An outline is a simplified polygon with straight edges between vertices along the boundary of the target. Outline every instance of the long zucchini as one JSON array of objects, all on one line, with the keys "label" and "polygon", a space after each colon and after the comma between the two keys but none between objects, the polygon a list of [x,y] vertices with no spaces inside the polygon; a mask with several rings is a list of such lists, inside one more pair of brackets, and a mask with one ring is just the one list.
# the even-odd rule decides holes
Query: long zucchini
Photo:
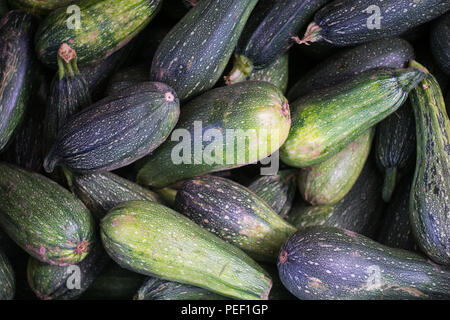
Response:
[{"label": "long zucchini", "polygon": [[436,61],[440,67],[446,74],[450,76],[450,13],[447,13],[440,18],[435,22],[433,26],[430,34],[430,38],[431,50]]},{"label": "long zucchini", "polygon": [[0,250],[0,300],[12,300],[14,296],[15,292],[15,275],[11,265],[6,255]]}]

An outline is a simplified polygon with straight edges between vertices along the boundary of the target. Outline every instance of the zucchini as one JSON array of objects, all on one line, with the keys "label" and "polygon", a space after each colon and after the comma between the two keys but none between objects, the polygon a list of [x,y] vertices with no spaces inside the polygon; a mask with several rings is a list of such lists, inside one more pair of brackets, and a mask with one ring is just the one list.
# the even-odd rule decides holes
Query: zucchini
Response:
[{"label": "zucchini", "polygon": [[363,72],[372,69],[384,67],[389,68],[403,68],[414,56],[414,51],[412,46],[405,40],[398,38],[391,38],[371,42],[360,45],[335,54],[325,60],[304,74],[292,87],[289,91],[287,96],[289,101],[293,101],[311,92],[311,91],[333,86],[343,81],[350,79]]},{"label": "zucchini", "polygon": [[223,300],[227,298],[222,296],[201,288],[179,283],[155,278],[148,278],[143,284],[136,294],[133,300]]},{"label": "zucchini", "polygon": [[15,292],[15,275],[11,265],[8,259],[4,253],[0,249],[0,300],[12,300],[14,296]]},{"label": "zucchini", "polygon": [[166,187],[167,188],[156,189],[155,192],[160,196],[164,203],[165,203],[170,207],[172,208],[174,206],[175,202],[176,195],[178,191],[178,190],[172,188]]},{"label": "zucchini", "polygon": [[36,26],[35,18],[29,14],[17,11],[9,11],[0,21],[0,64],[0,152],[4,150],[23,121],[32,90],[33,74],[33,56],[32,39]]},{"label": "zucchini", "polygon": [[40,261],[61,266],[78,263],[83,260],[90,251],[94,242],[94,223],[91,215],[82,202],[69,192],[44,176],[29,172],[9,164],[0,163],[0,225],[7,234],[23,249]]},{"label": "zucchini", "polygon": [[271,278],[273,283],[269,296],[268,300],[297,300],[297,298],[290,293],[284,286],[281,281],[279,277],[278,270],[276,264],[270,263],[260,263],[261,267],[266,271],[267,271]]},{"label": "zucchini", "polygon": [[314,206],[333,205],[342,199],[351,189],[359,176],[370,153],[374,132],[372,127],[353,141],[341,151],[325,161],[310,167],[302,169],[300,172],[298,181],[299,189],[302,196],[305,200]]},{"label": "zucchini", "polygon": [[[167,186],[178,181],[207,173],[239,167],[262,159],[272,154],[285,142],[290,126],[290,119],[289,106],[286,99],[278,88],[268,82],[247,81],[211,90],[186,104],[182,109],[190,111],[182,113],[176,128],[177,136],[172,136],[172,141],[167,141],[143,162],[137,177],[138,183],[159,188]],[[175,159],[183,150],[183,158],[178,157],[175,164],[167,159]],[[214,142],[209,142],[208,133],[214,136]],[[252,138],[261,137],[256,143],[252,143]],[[217,151],[212,156],[212,146]]]},{"label": "zucchini", "polygon": [[175,204],[175,210],[181,213],[210,232],[241,249],[257,261],[275,261],[280,247],[296,229],[289,224],[275,213],[270,206],[248,189],[231,180],[210,175],[199,177],[185,181],[177,193]]},{"label": "zucchini", "polygon": [[291,106],[292,125],[288,138],[280,150],[280,156],[284,163],[296,167],[307,167],[324,161],[340,151],[357,137],[374,125],[382,120],[395,111],[404,103],[410,90],[416,86],[425,76],[424,72],[414,68],[406,69],[384,69],[370,70],[363,73],[332,87],[315,91],[295,101]]},{"label": "zucchini", "polygon": [[267,299],[271,286],[271,282],[264,270],[240,250],[215,236],[180,214],[162,205],[146,201],[129,201],[116,206],[101,222],[101,234],[104,246],[109,255],[121,266],[130,270],[150,276],[154,276],[200,287],[225,296],[241,299]]},{"label": "zucchini", "polygon": [[75,265],[63,266],[56,266],[41,262],[29,256],[27,267],[27,274],[28,284],[39,299],[46,300],[68,300],[78,298],[91,284],[110,260],[108,256],[99,243],[97,244],[84,260]]},{"label": "zucchini", "polygon": [[95,217],[99,219],[103,218],[107,212],[117,205],[123,202],[133,200],[145,200],[159,202],[159,196],[153,192],[142,187],[115,174],[108,172],[103,172],[88,174],[81,174],[66,172],[71,189],[86,206]]},{"label": "zucchini", "polygon": [[415,116],[416,125],[417,151],[416,165],[413,184],[411,189],[410,204],[410,219],[415,239],[421,249],[433,260],[441,264],[450,265],[450,221],[449,217],[450,207],[449,197],[450,189],[450,121],[446,113],[444,101],[439,85],[432,75],[428,74],[426,78],[412,91],[410,97]]},{"label": "zucchini", "polygon": [[416,142],[415,136],[414,115],[408,99],[407,103],[380,123],[377,128],[377,135],[375,147],[377,163],[384,173],[384,184],[382,193],[384,202],[389,202],[396,186],[399,173],[403,173],[409,169],[413,165]]},{"label": "zucchini", "polygon": [[130,86],[138,83],[147,81],[148,77],[148,73],[143,65],[138,65],[133,67],[128,67],[124,69],[120,70],[112,76],[107,87],[106,91],[106,95],[112,95]]},{"label": "zucchini", "polygon": [[341,299],[351,300],[372,299],[442,299],[446,300],[450,298],[450,270],[433,264],[419,255],[405,250],[386,247],[366,237],[347,230],[330,227],[315,226],[303,229],[291,236],[281,250],[278,265],[281,280],[288,290],[300,299],[308,300],[313,299],[324,299],[328,300]]},{"label": "zucchini", "polygon": [[201,2],[190,10],[167,35],[158,48],[153,59],[151,70],[151,80],[166,83],[175,89],[180,100],[185,100],[212,88],[221,76],[234,50],[240,35],[249,16],[258,0],[210,0]]},{"label": "zucchini", "polygon": [[275,62],[277,58],[284,54],[295,43],[292,39],[310,20],[318,9],[328,2],[328,0],[260,0],[249,20],[240,38],[235,52],[233,68],[226,80],[231,84],[242,81],[251,74],[254,69],[263,69]]},{"label": "zucchini", "polygon": [[31,13],[43,17],[51,11],[55,9],[63,7],[63,6],[67,8],[71,2],[74,2],[74,0],[9,0],[9,4],[12,9],[17,9]]},{"label": "zucchini", "polygon": [[79,27],[73,17],[74,13],[67,13],[67,8],[63,7],[54,11],[46,17],[40,25],[35,37],[35,46],[38,57],[43,63],[56,69],[56,58],[58,49],[62,43],[68,43],[77,53],[79,66],[96,62],[107,57],[125,45],[148,24],[159,10],[161,0],[81,0],[76,3],[82,16]]},{"label": "zucchini", "polygon": [[174,91],[164,83],[146,82],[129,87],[113,96],[107,97],[79,113],[69,121],[59,133],[55,143],[44,161],[44,169],[51,173],[56,165],[63,165],[73,171],[84,173],[89,173],[97,171],[110,171],[127,165],[151,152],[161,144],[168,136],[177,122],[179,115],[179,102]]},{"label": "zucchini", "polygon": [[289,169],[279,171],[277,175],[260,176],[249,185],[248,189],[253,192],[270,206],[277,214],[283,218],[286,217],[292,206],[296,190],[297,170]]},{"label": "zucchini", "polygon": [[434,24],[431,30],[430,37],[431,50],[436,62],[442,70],[450,77],[450,13],[447,13],[437,20]]},{"label": "zucchini", "polygon": [[310,23],[304,37],[299,43],[306,43],[319,41],[326,42],[338,46],[352,46],[357,44],[399,35],[411,29],[434,19],[441,15],[450,9],[450,2],[447,0],[429,0],[425,1],[409,0],[335,0],[322,8],[316,14],[314,18],[314,22]]}]

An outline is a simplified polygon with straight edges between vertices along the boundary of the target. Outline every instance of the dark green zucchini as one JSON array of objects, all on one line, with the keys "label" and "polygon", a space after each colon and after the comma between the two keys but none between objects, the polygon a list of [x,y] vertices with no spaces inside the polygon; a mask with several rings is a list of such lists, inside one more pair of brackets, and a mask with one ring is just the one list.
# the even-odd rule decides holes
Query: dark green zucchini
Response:
[{"label": "dark green zucchini", "polygon": [[399,35],[415,27],[432,20],[443,14],[450,9],[450,2],[447,0],[429,0],[425,1],[411,0],[335,0],[318,11],[315,16],[313,22],[309,25],[304,37],[299,43],[306,43],[320,41],[324,41],[337,46],[349,46]]},{"label": "dark green zucchini", "polygon": [[255,193],[259,197],[267,203],[277,214],[283,218],[286,217],[292,206],[296,190],[297,170],[289,169],[285,170],[281,170],[277,175],[260,176],[248,186],[248,189]]},{"label": "dark green zucchini", "polygon": [[437,20],[434,24],[431,30],[430,37],[431,50],[434,57],[436,61],[442,70],[450,77],[450,13],[447,13]]},{"label": "dark green zucchini", "polygon": [[410,216],[412,228],[416,241],[422,250],[433,260],[441,264],[450,265],[450,221],[449,217],[450,207],[449,197],[450,189],[450,121],[446,113],[443,96],[438,83],[432,75],[428,74],[426,78],[412,91],[410,96],[411,104],[414,110],[416,125],[417,149],[416,167],[411,191],[410,206]]},{"label": "dark green zucchini", "polygon": [[9,0],[9,3],[12,9],[18,9],[40,16],[44,16],[54,9],[63,7],[67,8],[71,2],[75,0]]},{"label": "dark green zucchini", "polygon": [[117,205],[123,202],[133,200],[143,200],[159,202],[159,196],[153,192],[138,185],[115,174],[108,172],[103,172],[88,174],[81,174],[66,172],[71,189],[93,214],[96,218],[101,219],[107,214],[107,212]]},{"label": "dark green zucchini", "polygon": [[69,300],[78,298],[92,283],[106,265],[111,261],[108,256],[99,243],[97,243],[83,261],[75,265],[61,266],[50,265],[30,257],[27,266],[27,274],[28,284],[39,299],[46,300]]},{"label": "dark green zucchini", "polygon": [[356,182],[346,196],[336,204],[332,206],[313,206],[298,200],[294,205],[288,217],[288,221],[298,228],[321,225],[332,226],[347,229],[362,234],[371,238],[375,236],[379,226],[379,222],[383,207],[381,196],[382,179],[379,174],[374,164],[368,160]]},{"label": "dark green zucchini", "polygon": [[152,82],[145,82],[127,88],[113,96],[107,97],[79,113],[68,122],[58,134],[56,141],[44,162],[44,169],[48,172],[52,172],[57,164],[67,167],[71,170],[83,173],[91,173],[97,171],[108,171],[123,167],[141,158],[155,149],[168,137],[179,117],[179,102],[174,90],[162,83]]},{"label": "dark green zucchini", "polygon": [[394,113],[381,122],[377,128],[376,149],[376,156],[377,162],[384,174],[384,184],[382,194],[384,202],[389,202],[396,186],[399,175],[410,169],[414,162],[414,155],[416,144],[415,134],[414,115],[413,111],[408,100],[405,104]]},{"label": "dark green zucchini", "polygon": [[164,203],[165,203],[170,207],[172,208],[174,206],[175,202],[176,195],[178,191],[177,190],[172,188],[166,187],[167,188],[156,189],[155,192],[160,196]]},{"label": "dark green zucchini", "polygon": [[148,278],[143,284],[134,297],[134,300],[223,300],[227,298],[209,291],[202,288],[156,278]]},{"label": "dark green zucchini", "polygon": [[146,70],[144,65],[138,65],[133,67],[128,67],[124,69],[120,70],[112,76],[107,87],[106,91],[106,95],[112,95],[132,85],[136,84],[140,82],[144,82],[148,80],[148,70]]},{"label": "dark green zucchini", "polygon": [[236,48],[233,68],[226,80],[231,84],[245,80],[251,73],[255,69],[262,69],[266,68],[276,61],[280,56],[287,52],[294,43],[292,39],[310,20],[318,9],[330,0],[260,0],[244,29]]},{"label": "dark green zucchini", "polygon": [[300,172],[298,180],[299,189],[303,199],[314,206],[333,205],[342,199],[352,188],[359,176],[369,155],[375,130],[371,128],[353,141],[341,151],[330,158],[320,163],[307,168],[303,168]]},{"label": "dark green zucchini", "polygon": [[264,201],[248,189],[231,180],[209,175],[199,177],[185,181],[177,193],[175,204],[175,210],[183,214],[196,223],[217,236],[241,249],[257,261],[275,261],[281,246],[296,229],[284,220]]},{"label": "dark green zucchini", "polygon": [[174,88],[181,101],[188,98],[199,94],[212,88],[221,76],[230,58],[250,14],[258,0],[211,0],[201,2],[189,11],[166,36],[154,56],[151,69],[151,80],[166,83]]},{"label": "dark green zucchini", "polygon": [[82,16],[77,27],[74,13],[68,14],[66,7],[55,10],[41,23],[35,37],[35,45],[37,54],[40,60],[47,65],[55,68],[57,52],[62,43],[68,43],[77,53],[79,66],[94,63],[106,58],[126,44],[150,22],[159,9],[162,0],[83,0],[76,2]]},{"label": "dark green zucchini", "polygon": [[0,300],[12,300],[14,296],[15,292],[15,275],[11,265],[6,255],[0,250]]},{"label": "dark green zucchini", "polygon": [[32,15],[18,11],[9,11],[0,21],[0,117],[0,152],[4,150],[23,121],[32,90],[34,60],[33,56],[32,39],[36,26],[35,18]]},{"label": "dark green zucchini", "polygon": [[109,255],[121,266],[136,272],[165,279],[200,287],[222,295],[239,299],[267,299],[272,282],[263,269],[239,249],[213,235],[182,215],[162,205],[147,201],[129,201],[116,206],[101,222],[101,234],[104,246]]},{"label": "dark green zucchini", "polygon": [[[289,106],[286,99],[278,88],[268,82],[247,81],[228,86],[214,89],[194,99],[183,107],[187,112],[182,113],[171,140],[166,142],[149,157],[145,159],[137,177],[138,183],[159,188],[167,186],[177,181],[203,174],[243,166],[260,160],[272,154],[285,142],[290,126],[290,119]],[[261,137],[256,143],[246,143],[256,137]]]},{"label": "dark green zucchini", "polygon": [[81,262],[91,250],[94,240],[94,222],[91,215],[82,202],[68,191],[47,178],[36,173],[32,173],[6,163],[0,163],[0,225],[3,229],[18,245],[32,256],[43,262],[62,266]]},{"label": "dark green zucchini", "polygon": [[300,299],[351,300],[384,299],[396,300],[411,299],[450,299],[450,270],[432,263],[421,256],[405,250],[387,247],[354,232],[332,227],[315,226],[303,229],[291,236],[281,250],[278,262],[278,267],[281,280],[288,290]]},{"label": "dark green zucchini", "polygon": [[391,68],[403,68],[414,56],[414,51],[412,46],[405,40],[398,38],[390,38],[363,44],[354,48],[347,49],[330,57],[313,68],[309,71],[296,82],[289,91],[287,97],[292,102],[312,91],[335,85],[367,70],[384,67]]},{"label": "dark green zucchini", "polygon": [[417,68],[399,69],[386,69],[368,70],[367,71],[332,87],[315,91],[295,101],[291,106],[292,125],[288,138],[280,150],[280,156],[284,163],[297,167],[307,167],[324,161],[340,151],[358,136],[397,110],[406,101],[409,91],[413,88],[424,78],[425,74]]}]

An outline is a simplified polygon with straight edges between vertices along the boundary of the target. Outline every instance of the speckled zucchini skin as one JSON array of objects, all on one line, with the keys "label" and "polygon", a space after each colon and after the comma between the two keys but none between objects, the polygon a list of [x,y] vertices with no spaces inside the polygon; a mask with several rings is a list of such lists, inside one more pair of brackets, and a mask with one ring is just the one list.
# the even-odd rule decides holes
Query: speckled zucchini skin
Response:
[{"label": "speckled zucchini skin", "polygon": [[[334,45],[341,46],[351,46],[357,44],[399,35],[419,25],[432,20],[441,15],[450,9],[450,2],[447,0],[429,0],[425,1],[409,0],[335,0],[318,11],[314,18],[314,23],[321,29],[317,30],[316,40],[325,41]],[[381,15],[380,28],[369,28],[368,25],[373,23],[371,17],[374,13],[374,11],[367,12],[368,8],[375,5],[379,7],[381,11]]]},{"label": "speckled zucchini skin", "polygon": [[104,246],[109,255],[121,266],[130,270],[147,275],[201,287],[219,294],[240,299],[267,299],[271,286],[271,280],[259,266],[242,251],[205,230],[184,216],[162,205],[146,201],[129,201],[121,204],[114,208],[101,222],[101,234]]},{"label": "speckled zucchini skin", "polygon": [[174,90],[162,83],[146,82],[127,88],[113,96],[105,98],[79,113],[68,122],[58,134],[56,141],[44,162],[44,169],[51,173],[56,165],[61,165],[79,173],[90,173],[98,171],[110,171],[127,165],[141,158],[155,149],[168,137],[179,117],[179,102]]},{"label": "speckled zucchini skin", "polygon": [[[246,81],[229,86],[213,89],[188,103],[183,108],[189,112],[183,112],[175,129],[188,129],[192,141],[191,150],[188,155],[189,163],[174,164],[171,160],[172,152],[180,152],[175,149],[182,139],[171,141],[167,141],[150,156],[145,161],[137,176],[138,183],[159,188],[167,186],[177,181],[212,172],[234,168],[258,161],[273,153],[285,142],[290,126],[290,119],[289,106],[286,99],[278,88],[268,82]],[[195,122],[202,122],[202,136],[209,129],[216,129],[223,133],[222,143],[217,142],[218,150],[223,150],[222,155],[217,154],[215,161],[205,161],[196,150],[194,144],[195,140],[207,140],[194,135]],[[244,132],[252,132],[263,138],[246,145],[244,152],[240,149],[239,142],[233,140],[233,144],[227,143],[227,129],[237,130],[233,132],[239,139],[244,140]],[[203,141],[202,148],[208,147],[212,142]],[[234,157],[226,156],[226,152],[234,151]],[[267,137],[263,137],[263,132],[267,132]],[[251,136],[245,140],[252,140]],[[229,136],[228,143],[232,140]]]},{"label": "speckled zucchini skin", "polygon": [[96,62],[107,57],[125,45],[150,22],[159,9],[162,0],[99,0],[81,0],[76,4],[80,9],[81,15],[80,28],[69,28],[67,23],[71,21],[72,14],[66,13],[66,7],[53,11],[41,24],[35,36],[35,46],[37,54],[40,60],[47,65],[55,68],[57,51],[62,43],[67,43],[78,53],[78,62],[80,66]]},{"label": "speckled zucchini skin", "polygon": [[360,174],[369,155],[375,130],[371,128],[357,138],[341,151],[325,161],[311,167],[305,168],[300,171],[298,182],[300,192],[303,198],[313,206],[321,205],[334,205],[339,201],[350,191]]},{"label": "speckled zucchini skin", "polygon": [[278,265],[281,280],[288,290],[300,299],[353,300],[383,299],[387,300],[420,299],[442,299],[446,300],[450,298],[450,270],[436,265],[421,256],[401,249],[389,248],[363,236],[350,231],[331,227],[316,226],[302,229],[289,238],[281,250]]},{"label": "speckled zucchini skin", "polygon": [[403,173],[412,167],[414,162],[414,156],[416,145],[414,117],[413,111],[408,100],[405,104],[394,113],[381,122],[377,128],[377,134],[375,146],[377,162],[383,173],[385,178],[382,195],[384,201],[389,202],[395,189],[398,179],[398,175]]},{"label": "speckled zucchini skin", "polygon": [[450,122],[446,112],[441,90],[436,80],[432,75],[428,74],[427,78],[420,83],[411,93],[410,97],[415,116],[416,124],[417,150],[416,166],[410,201],[410,219],[416,241],[422,250],[432,259],[441,264],[450,265],[450,221],[449,217],[450,207],[449,197],[450,189]]},{"label": "speckled zucchini skin", "polygon": [[119,176],[113,173],[107,172],[101,172],[97,173],[87,174],[68,173],[71,187],[71,189],[95,216],[96,218],[101,219],[107,214],[107,212],[117,205],[123,202],[133,200],[143,200],[159,202],[159,196],[153,192]]},{"label": "speckled zucchini skin", "polygon": [[155,278],[148,278],[143,284],[136,294],[133,300],[223,300],[227,298],[222,296],[201,288],[179,283]]},{"label": "speckled zucchini skin", "polygon": [[136,66],[130,67],[120,70],[112,76],[109,82],[108,86],[106,90],[106,95],[112,95],[130,86],[140,82],[144,82],[148,80],[148,71],[144,65],[138,65]]},{"label": "speckled zucchini skin", "polygon": [[367,71],[335,86],[316,91],[295,101],[291,106],[292,125],[288,138],[280,150],[280,156],[284,163],[296,167],[307,167],[324,161],[339,152],[353,140],[374,125],[382,120],[395,111],[404,103],[410,90],[416,86],[425,76],[423,72],[414,68],[406,69],[380,69]]},{"label": "speckled zucchini skin", "polygon": [[181,100],[197,95],[213,87],[222,74],[230,58],[250,14],[258,0],[211,0],[201,2],[189,11],[168,34],[161,43],[153,59],[151,70],[151,80],[166,83],[174,88]]},{"label": "speckled zucchini skin", "polygon": [[440,67],[446,74],[450,76],[450,13],[447,13],[437,20],[434,24],[431,30],[430,37],[431,50],[436,61]]},{"label": "speckled zucchini skin", "polygon": [[352,189],[348,192],[346,196],[336,204],[331,206],[313,206],[301,201],[296,202],[289,214],[287,219],[291,224],[300,229],[305,227],[322,225],[342,228],[356,232],[372,238],[376,235],[382,210],[381,192],[382,180],[377,170],[375,165],[368,160]]},{"label": "speckled zucchini skin", "polygon": [[4,150],[6,146],[22,122],[27,108],[32,89],[33,67],[34,63],[33,58],[32,38],[36,27],[36,20],[29,14],[17,11],[9,11],[0,21],[0,124],[0,152]]},{"label": "speckled zucchini skin", "polygon": [[288,84],[289,64],[289,55],[286,53],[278,58],[271,64],[265,68],[257,70],[253,70],[249,75],[247,80],[258,81],[265,81],[273,84],[276,86],[284,93],[286,92]]},{"label": "speckled zucchini skin", "polygon": [[308,94],[312,91],[332,86],[351,78],[367,70],[384,67],[391,68],[403,68],[414,56],[414,51],[412,46],[405,40],[398,38],[390,38],[371,42],[360,45],[354,48],[347,49],[328,58],[309,71],[296,82],[289,91],[287,96],[289,101],[292,102],[301,97]]},{"label": "speckled zucchini skin", "polygon": [[94,222],[91,215],[82,202],[69,192],[52,181],[36,173],[32,173],[6,163],[0,163],[0,225],[7,234],[23,249],[40,261],[61,266],[78,263],[90,252],[94,241]]},{"label": "speckled zucchini skin", "polygon": [[67,7],[71,2],[74,2],[74,0],[9,0],[9,4],[11,8],[15,9],[19,9],[39,16],[45,16],[49,12],[57,8],[63,7],[63,6]]},{"label": "speckled zucchini skin", "polygon": [[[99,243],[98,243],[83,261],[75,265],[79,267],[79,273],[73,269],[73,266],[56,266],[41,262],[31,257],[29,258],[27,266],[27,276],[28,284],[39,299],[46,300],[69,300],[78,298],[91,284],[110,260],[108,256]],[[80,278],[80,289],[70,287],[74,285],[74,279],[78,274]]]},{"label": "speckled zucchini skin", "polygon": [[248,189],[231,180],[210,175],[200,177],[185,181],[177,193],[175,204],[175,210],[183,214],[196,223],[217,236],[241,249],[258,261],[275,261],[280,247],[296,229],[276,214],[268,204]]},{"label": "speckled zucchini skin", "polygon": [[14,296],[15,292],[15,275],[11,265],[8,259],[4,253],[0,249],[0,300],[12,300]]},{"label": "speckled zucchini skin", "polygon": [[260,176],[248,186],[248,189],[255,193],[259,197],[263,200],[280,216],[284,218],[286,217],[292,206],[296,191],[297,171],[298,170],[289,169],[280,171],[276,175]]}]

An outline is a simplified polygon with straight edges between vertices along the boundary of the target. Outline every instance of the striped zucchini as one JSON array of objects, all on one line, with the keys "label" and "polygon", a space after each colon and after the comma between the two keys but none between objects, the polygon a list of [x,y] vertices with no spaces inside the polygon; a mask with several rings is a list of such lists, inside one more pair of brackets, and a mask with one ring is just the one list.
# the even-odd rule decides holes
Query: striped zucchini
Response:
[{"label": "striped zucchini", "polygon": [[433,26],[430,34],[430,38],[431,50],[434,57],[439,66],[446,74],[450,76],[450,13],[447,13],[440,18],[435,22]]},{"label": "striped zucchini", "polygon": [[14,296],[15,292],[15,275],[11,265],[8,259],[4,253],[0,249],[0,300],[12,300]]}]

